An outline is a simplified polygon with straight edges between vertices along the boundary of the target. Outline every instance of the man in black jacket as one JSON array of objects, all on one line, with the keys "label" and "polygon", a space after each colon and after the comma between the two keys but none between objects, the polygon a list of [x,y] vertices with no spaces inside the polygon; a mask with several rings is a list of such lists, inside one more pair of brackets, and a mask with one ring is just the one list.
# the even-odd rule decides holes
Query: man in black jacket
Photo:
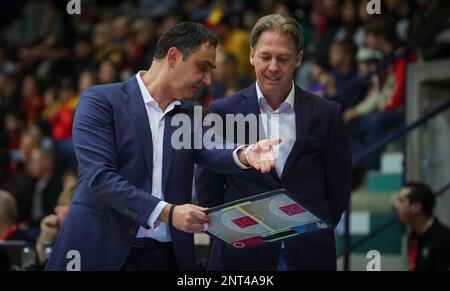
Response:
[{"label": "man in black jacket", "polygon": [[446,271],[450,270],[450,230],[439,222],[437,218],[433,217],[433,210],[435,203],[435,197],[432,191],[427,185],[417,182],[409,182],[404,185],[397,198],[395,205],[398,215],[400,221],[410,226],[412,230],[408,243],[408,270],[413,271],[428,271],[437,270]]}]

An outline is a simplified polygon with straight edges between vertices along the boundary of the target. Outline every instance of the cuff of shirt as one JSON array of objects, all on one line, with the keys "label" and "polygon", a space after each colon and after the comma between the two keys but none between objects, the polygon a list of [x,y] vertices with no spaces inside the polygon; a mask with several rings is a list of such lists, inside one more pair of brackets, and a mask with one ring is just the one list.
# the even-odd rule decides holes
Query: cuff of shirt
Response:
[{"label": "cuff of shirt", "polygon": [[240,168],[244,170],[249,169],[252,167],[248,167],[241,162],[238,157],[237,152],[241,149],[245,147],[245,145],[241,145],[233,151],[233,159],[236,165]]},{"label": "cuff of shirt", "polygon": [[163,209],[168,203],[164,201],[160,201],[154,209],[147,221],[147,223],[150,227],[152,230],[154,227],[154,225],[157,220]]}]

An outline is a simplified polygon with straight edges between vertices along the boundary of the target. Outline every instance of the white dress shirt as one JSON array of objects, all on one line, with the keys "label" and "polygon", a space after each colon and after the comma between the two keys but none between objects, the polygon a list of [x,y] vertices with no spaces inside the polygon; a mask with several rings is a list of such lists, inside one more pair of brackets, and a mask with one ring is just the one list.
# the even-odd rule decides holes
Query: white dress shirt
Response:
[{"label": "white dress shirt", "polygon": [[292,83],[292,88],[285,101],[275,110],[269,105],[257,82],[256,83],[256,88],[261,118],[266,138],[281,138],[281,144],[277,145],[273,147],[274,154],[277,160],[275,166],[278,176],[281,177],[285,164],[296,140],[296,126],[294,106],[295,88],[294,83]]},{"label": "white dress shirt", "polygon": [[[140,71],[136,76],[146,109],[152,134],[153,156],[152,187],[152,191],[151,195],[163,200],[164,200],[164,195],[162,191],[162,174],[163,144],[163,140],[165,124],[165,115],[169,112],[173,110],[175,105],[181,104],[181,101],[174,101],[170,103],[164,112],[160,109],[159,105],[150,94],[143,82],[141,75],[146,71]],[[147,224],[152,228],[148,229],[140,227],[137,234],[137,238],[148,237],[163,242],[171,241],[171,238],[168,225],[158,220],[157,220],[160,214],[167,203],[164,201],[160,201],[157,205],[148,219]]]}]

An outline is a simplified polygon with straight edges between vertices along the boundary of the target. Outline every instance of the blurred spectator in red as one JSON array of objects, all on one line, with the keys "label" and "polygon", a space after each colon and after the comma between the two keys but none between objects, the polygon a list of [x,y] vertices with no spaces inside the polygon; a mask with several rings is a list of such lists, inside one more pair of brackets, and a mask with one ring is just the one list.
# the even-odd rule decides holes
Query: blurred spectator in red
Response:
[{"label": "blurred spectator in red", "polygon": [[[348,109],[344,112],[344,121],[349,124],[349,133],[352,140],[359,139],[364,136],[362,144],[367,145],[371,145],[376,142],[389,131],[403,123],[404,119],[405,77],[406,62],[405,58],[399,58],[390,65],[386,72],[381,72],[378,77],[377,86],[373,87],[363,101],[355,106]],[[365,29],[366,43],[368,48],[381,53],[385,59],[390,56],[399,48],[399,44],[395,28],[395,22],[392,18],[386,17],[377,17],[369,20],[365,25]],[[368,169],[378,169],[380,160],[378,155],[368,159],[367,166]],[[363,150],[364,146],[359,149],[353,146],[354,154],[359,150]]]},{"label": "blurred spectator in red", "polygon": [[24,78],[22,82],[22,96],[21,107],[26,113],[27,122],[33,122],[37,116],[41,113],[44,107],[44,103],[43,96],[40,95],[39,89],[37,81],[33,76],[29,75]]},{"label": "blurred spectator in red", "polygon": [[17,223],[18,216],[18,212],[16,202],[14,198],[10,193],[0,189],[0,241],[9,240],[18,240],[33,241],[24,231],[20,229]]},{"label": "blurred spectator in red", "polygon": [[50,115],[48,120],[52,128],[52,133],[53,139],[57,142],[59,142],[66,139],[70,139],[72,136],[72,127],[73,115],[78,101],[78,97],[76,94],[76,90],[75,86],[69,78],[65,78],[60,81],[59,91],[58,92],[57,109]]}]

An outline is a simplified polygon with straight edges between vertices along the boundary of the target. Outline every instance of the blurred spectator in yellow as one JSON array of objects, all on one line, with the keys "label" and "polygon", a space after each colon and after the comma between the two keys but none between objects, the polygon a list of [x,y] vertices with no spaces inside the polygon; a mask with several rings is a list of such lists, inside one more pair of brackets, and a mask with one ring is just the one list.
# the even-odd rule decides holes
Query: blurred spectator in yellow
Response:
[{"label": "blurred spectator in yellow", "polygon": [[117,66],[121,65],[122,61],[122,53],[118,46],[113,42],[113,31],[111,27],[106,23],[100,23],[95,26],[92,37],[92,41],[95,47],[94,58],[96,63],[100,64],[104,61],[108,61]]},{"label": "blurred spectator in yellow", "polygon": [[254,71],[249,61],[250,52],[249,33],[238,27],[237,23],[238,19],[234,16],[225,14],[219,9],[214,9],[206,21],[206,25],[210,27],[220,38],[222,47],[236,58],[238,65],[238,74],[245,74],[254,78]]}]

